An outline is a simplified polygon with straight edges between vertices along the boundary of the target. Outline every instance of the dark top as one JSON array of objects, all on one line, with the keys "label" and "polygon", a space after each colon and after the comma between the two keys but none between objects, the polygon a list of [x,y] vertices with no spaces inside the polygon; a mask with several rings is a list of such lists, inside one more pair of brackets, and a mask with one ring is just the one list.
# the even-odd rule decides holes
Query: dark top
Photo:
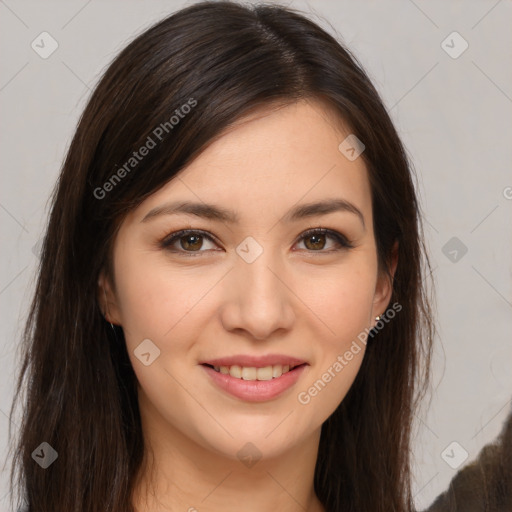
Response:
[{"label": "dark top", "polygon": [[484,446],[475,461],[467,465],[457,472],[451,481],[448,490],[441,494],[436,499],[424,512],[512,512],[512,410],[508,416],[497,440]]}]

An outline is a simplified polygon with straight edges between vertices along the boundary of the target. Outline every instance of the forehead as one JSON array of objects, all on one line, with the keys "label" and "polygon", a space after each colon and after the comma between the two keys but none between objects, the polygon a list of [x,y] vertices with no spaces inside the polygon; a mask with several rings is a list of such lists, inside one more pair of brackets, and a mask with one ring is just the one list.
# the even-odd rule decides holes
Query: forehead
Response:
[{"label": "forehead", "polygon": [[145,201],[139,208],[141,214],[169,199],[180,199],[222,204],[238,212],[241,219],[260,218],[269,212],[274,218],[301,201],[305,203],[327,198],[344,198],[354,203],[365,213],[365,217],[371,216],[371,195],[366,166],[362,158],[351,161],[337,147],[350,134],[350,130],[339,117],[322,102],[309,100],[303,100],[289,105],[255,110],[226,129],[171,181]]}]

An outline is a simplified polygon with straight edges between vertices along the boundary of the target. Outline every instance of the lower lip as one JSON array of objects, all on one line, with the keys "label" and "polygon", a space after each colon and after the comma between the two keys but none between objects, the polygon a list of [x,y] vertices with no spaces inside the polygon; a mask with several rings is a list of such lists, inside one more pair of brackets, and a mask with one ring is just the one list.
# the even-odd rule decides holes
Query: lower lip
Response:
[{"label": "lower lip", "polygon": [[265,381],[250,381],[233,377],[228,374],[223,374],[208,366],[201,365],[216,385],[231,395],[246,401],[259,402],[270,400],[276,398],[294,385],[297,381],[305,369],[307,365],[303,364],[284,374],[282,376]]}]

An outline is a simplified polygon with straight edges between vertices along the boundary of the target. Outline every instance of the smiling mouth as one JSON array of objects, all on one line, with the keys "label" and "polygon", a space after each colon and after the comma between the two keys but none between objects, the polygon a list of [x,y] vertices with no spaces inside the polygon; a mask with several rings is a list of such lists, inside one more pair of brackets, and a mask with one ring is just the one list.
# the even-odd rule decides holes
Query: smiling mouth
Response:
[{"label": "smiling mouth", "polygon": [[267,381],[276,379],[287,373],[294,371],[297,368],[307,365],[306,363],[295,365],[271,365],[263,367],[242,367],[238,365],[226,366],[214,366],[206,363],[202,365],[208,367],[219,373],[233,377],[241,380],[254,381]]}]

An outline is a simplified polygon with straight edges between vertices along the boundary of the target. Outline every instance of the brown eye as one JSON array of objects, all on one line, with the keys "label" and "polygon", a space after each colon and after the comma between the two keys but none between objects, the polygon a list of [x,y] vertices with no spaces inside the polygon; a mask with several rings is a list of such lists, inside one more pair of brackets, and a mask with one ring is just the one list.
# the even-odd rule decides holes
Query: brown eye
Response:
[{"label": "brown eye", "polygon": [[195,251],[201,248],[202,242],[202,235],[189,234],[179,238],[182,249]]},{"label": "brown eye", "polygon": [[161,244],[162,248],[175,252],[190,253],[198,253],[205,252],[204,247],[205,242],[213,243],[213,239],[209,236],[199,231],[186,230],[182,230],[172,234],[162,241]]},{"label": "brown eye", "polygon": [[327,237],[323,234],[314,234],[308,236],[304,238],[305,244],[305,245],[308,249],[315,250],[323,249],[326,243],[325,238]]},{"label": "brown eye", "polygon": [[[214,239],[205,232],[194,230],[181,230],[170,235],[160,243],[162,248],[175,253],[192,256],[198,255],[209,250],[215,250],[214,246],[216,245]],[[344,235],[335,231],[324,228],[316,228],[308,231],[302,235],[299,241],[303,241],[308,252],[329,253],[341,250],[352,248],[353,246]],[[212,247],[204,247],[205,244],[211,243]],[[332,242],[329,247],[329,240]]]},{"label": "brown eye", "polygon": [[[308,231],[302,235],[300,240],[304,242],[306,249],[311,252],[332,252],[338,250],[352,248],[353,246],[344,235],[338,232],[323,228],[316,228]],[[334,248],[332,247],[324,251],[329,239],[334,241]]]}]

